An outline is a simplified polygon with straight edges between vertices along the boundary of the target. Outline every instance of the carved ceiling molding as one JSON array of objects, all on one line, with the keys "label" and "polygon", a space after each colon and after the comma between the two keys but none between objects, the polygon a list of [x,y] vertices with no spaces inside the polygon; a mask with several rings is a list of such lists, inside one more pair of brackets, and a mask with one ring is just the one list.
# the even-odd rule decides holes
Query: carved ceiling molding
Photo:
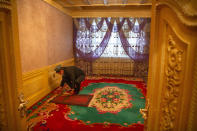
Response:
[{"label": "carved ceiling molding", "polygon": [[12,9],[11,5],[11,1],[9,0],[0,0],[0,8],[11,10]]},{"label": "carved ceiling molding", "polygon": [[[178,2],[178,0],[157,0],[155,7],[156,5],[156,9],[160,8],[162,6],[167,6],[175,12],[177,16],[184,25],[189,26],[197,26],[197,11],[191,11],[191,9],[193,7],[189,6],[191,4],[184,5],[183,7],[182,2]],[[189,8],[190,10],[188,10]]]},{"label": "carved ceiling molding", "polygon": [[180,90],[180,85],[182,81],[181,78],[182,66],[183,60],[182,62],[182,57],[183,51],[177,47],[177,46],[171,35],[169,35],[168,38],[167,55],[168,53],[167,59],[167,63],[165,71],[165,76],[166,84],[164,87],[164,94],[162,98],[161,107],[160,127],[160,130],[164,131],[168,131],[174,129],[175,125],[174,125],[176,117],[178,103],[178,99]]}]

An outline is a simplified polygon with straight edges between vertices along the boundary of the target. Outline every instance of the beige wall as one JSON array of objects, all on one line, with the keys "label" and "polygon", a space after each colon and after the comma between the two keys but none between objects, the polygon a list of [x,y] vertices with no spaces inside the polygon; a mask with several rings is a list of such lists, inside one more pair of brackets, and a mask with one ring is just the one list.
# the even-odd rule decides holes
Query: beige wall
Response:
[{"label": "beige wall", "polygon": [[72,18],[69,16],[59,11],[55,8],[47,4],[41,0],[17,0],[18,11],[19,33],[20,47],[21,53],[22,69],[23,73],[46,66],[60,62],[73,57],[72,38],[73,33],[72,32]]}]

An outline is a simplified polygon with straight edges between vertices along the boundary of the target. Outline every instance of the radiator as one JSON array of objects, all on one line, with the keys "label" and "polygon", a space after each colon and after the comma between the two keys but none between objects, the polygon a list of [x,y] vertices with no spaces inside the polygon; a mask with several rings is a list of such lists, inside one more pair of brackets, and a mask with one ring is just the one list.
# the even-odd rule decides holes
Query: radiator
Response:
[{"label": "radiator", "polygon": [[133,76],[134,68],[134,64],[133,60],[132,60],[128,58],[100,58],[98,59],[92,63],[92,73],[95,75],[122,75]]}]

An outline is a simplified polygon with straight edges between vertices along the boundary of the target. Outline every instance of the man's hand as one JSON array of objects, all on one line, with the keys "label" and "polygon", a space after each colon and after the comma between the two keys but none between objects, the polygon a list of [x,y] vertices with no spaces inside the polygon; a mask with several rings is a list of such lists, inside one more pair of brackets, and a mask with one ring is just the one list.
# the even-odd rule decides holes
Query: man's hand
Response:
[{"label": "man's hand", "polygon": [[69,86],[65,84],[64,87],[66,90],[67,91],[72,91],[72,90]]}]

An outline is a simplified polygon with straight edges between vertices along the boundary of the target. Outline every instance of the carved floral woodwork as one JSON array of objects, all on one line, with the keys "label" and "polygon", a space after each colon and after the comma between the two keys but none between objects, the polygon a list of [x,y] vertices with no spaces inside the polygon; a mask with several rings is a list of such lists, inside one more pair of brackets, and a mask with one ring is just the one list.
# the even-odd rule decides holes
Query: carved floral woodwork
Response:
[{"label": "carved floral woodwork", "polygon": [[11,1],[9,0],[0,0],[0,10],[1,8],[5,9],[9,9],[10,11],[11,7]]},{"label": "carved floral woodwork", "polygon": [[170,130],[174,128],[174,123],[176,118],[176,114],[177,110],[179,93],[180,89],[180,85],[182,81],[181,78],[182,66],[183,60],[182,62],[182,57],[183,51],[177,47],[177,45],[173,39],[171,35],[168,36],[168,40],[167,55],[168,53],[167,59],[167,63],[165,71],[165,76],[166,84],[164,87],[164,92],[161,104],[161,111],[160,126],[160,130],[164,131],[166,130]]}]

